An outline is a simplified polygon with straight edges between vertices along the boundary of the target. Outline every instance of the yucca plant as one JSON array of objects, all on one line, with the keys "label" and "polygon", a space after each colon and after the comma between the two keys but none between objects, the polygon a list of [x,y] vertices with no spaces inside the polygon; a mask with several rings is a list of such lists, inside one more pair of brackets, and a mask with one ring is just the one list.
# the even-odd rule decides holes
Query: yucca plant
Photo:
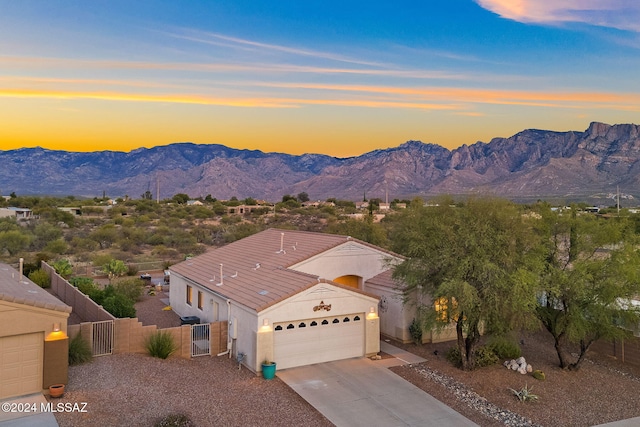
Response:
[{"label": "yucca plant", "polygon": [[148,336],[145,343],[146,348],[151,356],[163,359],[167,358],[178,349],[170,332],[162,331],[158,331]]}]

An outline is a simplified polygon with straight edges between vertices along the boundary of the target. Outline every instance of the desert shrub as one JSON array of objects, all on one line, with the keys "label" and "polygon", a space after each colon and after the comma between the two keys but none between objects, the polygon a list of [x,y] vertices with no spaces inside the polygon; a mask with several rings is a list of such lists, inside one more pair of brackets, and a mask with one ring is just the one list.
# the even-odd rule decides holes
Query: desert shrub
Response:
[{"label": "desert shrub", "polygon": [[101,304],[104,298],[104,291],[96,284],[94,282],[91,278],[81,277],[72,277],[69,281],[72,285],[78,288],[78,290],[88,296],[94,301],[99,304]]},{"label": "desert shrub", "polygon": [[129,276],[135,276],[138,274],[139,270],[137,266],[133,264],[129,264],[127,267],[127,270],[126,275]]},{"label": "desert shrub", "polygon": [[145,346],[151,356],[165,359],[178,349],[177,345],[175,343],[172,335],[166,331],[158,331],[148,336],[145,342]]},{"label": "desert shrub", "polygon": [[[486,346],[482,346],[477,348],[475,352],[476,362],[476,367],[484,367],[492,365],[498,362],[498,358],[493,351]],[[449,349],[446,354],[446,359],[456,367],[461,368],[462,366],[462,360],[460,352],[458,346]]]},{"label": "desert shrub", "polygon": [[46,271],[40,268],[31,272],[28,276],[29,280],[30,280],[39,286],[43,288],[49,288],[51,285],[51,281],[49,276]]},{"label": "desert shrub", "polygon": [[460,351],[458,347],[454,346],[449,349],[446,354],[446,358],[450,363],[456,367],[460,368],[462,365],[462,361]]},{"label": "desert shrub", "polygon": [[50,253],[57,254],[62,254],[67,252],[69,248],[69,247],[66,242],[62,239],[57,239],[47,243],[44,248],[45,251]]},{"label": "desert shrub", "polygon": [[414,318],[409,326],[409,331],[413,342],[418,345],[418,344],[422,344],[422,336],[423,332],[422,330],[422,326],[419,321],[418,321]]},{"label": "desert shrub", "polygon": [[[104,298],[101,304],[105,310],[114,316],[118,318],[136,318],[136,310],[134,306],[134,302],[129,298],[123,294],[115,293]],[[105,287],[105,292],[107,290]]]},{"label": "desert shrub", "polygon": [[28,277],[32,272],[37,270],[41,268],[39,263],[24,263],[23,268],[23,274]]},{"label": "desert shrub", "polygon": [[493,337],[489,342],[488,346],[495,354],[498,358],[507,360],[516,359],[521,356],[521,350],[519,345],[514,341],[506,337]]},{"label": "desert shrub", "polygon": [[81,364],[88,362],[92,360],[92,350],[88,342],[82,338],[83,337],[79,334],[69,341],[68,362],[70,366]]},{"label": "desert shrub", "polygon": [[130,278],[128,279],[120,280],[113,285],[115,292],[123,295],[135,302],[139,300],[143,293],[144,289],[144,284],[142,280],[137,278]]},{"label": "desert shrub", "polygon": [[170,414],[165,416],[159,420],[154,424],[154,427],[195,427],[195,423],[189,419],[189,417],[183,414]]},{"label": "desert shrub", "polygon": [[82,290],[85,288],[89,286],[95,286],[93,279],[88,277],[83,277],[77,276],[69,279],[69,283],[76,287],[81,291],[86,294],[87,293]]},{"label": "desert shrub", "polygon": [[475,349],[476,363],[477,367],[484,367],[496,364],[499,360],[498,356],[487,346],[482,346]]},{"label": "desert shrub", "polygon": [[533,377],[538,380],[545,380],[546,377],[543,371],[539,370],[535,370],[532,374]]}]

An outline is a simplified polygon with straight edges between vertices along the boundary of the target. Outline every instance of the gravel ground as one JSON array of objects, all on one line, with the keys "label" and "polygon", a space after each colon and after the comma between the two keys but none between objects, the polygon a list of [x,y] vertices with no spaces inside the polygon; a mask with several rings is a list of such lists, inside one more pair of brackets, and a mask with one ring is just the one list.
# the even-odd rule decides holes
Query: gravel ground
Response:
[{"label": "gravel ground", "polygon": [[[159,418],[170,413],[181,412],[186,414],[199,426],[222,425],[237,426],[328,426],[332,424],[292,390],[278,379],[267,381],[245,369],[239,371],[234,361],[224,357],[202,357],[189,360],[177,358],[161,360],[144,355],[127,354],[97,358],[90,364],[70,368],[70,382],[62,402],[88,402],[88,414],[57,413],[56,417],[61,427],[93,425],[108,426],[150,426]],[[390,368],[396,373],[482,426],[587,426],[640,416],[640,370],[593,353],[577,373],[559,370],[552,340],[545,332],[519,336],[524,342],[523,355],[534,368],[545,372],[547,379],[539,382],[529,375],[522,375],[498,365],[467,372],[454,368],[443,356],[454,343],[419,345],[391,343],[428,359],[426,363]],[[139,320],[145,325],[155,324],[162,328],[178,326],[181,320],[173,311],[163,311],[168,294],[160,292],[154,296],[145,295],[136,307]],[[533,388],[532,392],[540,397],[537,402],[519,403],[509,388],[518,390],[526,385]]]},{"label": "gravel ground", "polygon": [[51,401],[76,403],[87,402],[87,413],[55,413],[56,419],[61,427],[74,426],[151,426],[160,418],[172,413],[184,413],[198,426],[333,426],[329,421],[279,379],[265,380],[244,368],[239,371],[234,360],[226,357],[201,357],[188,360],[175,357],[164,360],[138,354],[122,354],[96,358],[90,363],[69,368],[70,380],[63,397]]},{"label": "gravel ground", "polygon": [[[479,369],[473,372],[464,372],[454,367],[445,359],[444,354],[455,343],[444,343],[420,346],[395,344],[428,359],[424,364],[391,368],[396,373],[482,426],[525,425],[529,423],[548,427],[559,426],[588,426],[640,416],[640,371],[607,358],[602,358],[591,352],[590,357],[577,372],[562,371],[559,367],[552,340],[544,332],[524,335],[523,355],[534,369],[541,369],[546,375],[546,381],[539,381],[528,375],[522,375],[498,365]],[[526,385],[533,388],[532,392],[540,397],[537,402],[520,403],[509,389],[519,390]],[[433,354],[438,349],[438,356]]]},{"label": "gravel ground", "polygon": [[135,304],[136,312],[139,321],[144,325],[156,325],[160,328],[169,328],[181,325],[180,318],[176,313],[171,310],[164,310],[162,309],[168,305],[164,302],[168,302],[169,294],[164,292],[158,292],[154,295],[148,295],[148,289],[145,289],[145,292],[141,299]]}]

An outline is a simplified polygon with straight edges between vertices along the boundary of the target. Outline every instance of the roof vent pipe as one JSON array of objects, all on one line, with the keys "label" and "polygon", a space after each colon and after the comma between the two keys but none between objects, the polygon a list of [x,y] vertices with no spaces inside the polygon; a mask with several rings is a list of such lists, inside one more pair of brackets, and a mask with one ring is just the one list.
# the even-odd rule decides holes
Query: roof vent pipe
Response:
[{"label": "roof vent pipe", "polygon": [[223,265],[224,264],[220,263],[220,285],[223,285]]},{"label": "roof vent pipe", "polygon": [[284,249],[284,232],[281,233],[280,250],[275,253],[281,253],[286,254],[286,251]]}]

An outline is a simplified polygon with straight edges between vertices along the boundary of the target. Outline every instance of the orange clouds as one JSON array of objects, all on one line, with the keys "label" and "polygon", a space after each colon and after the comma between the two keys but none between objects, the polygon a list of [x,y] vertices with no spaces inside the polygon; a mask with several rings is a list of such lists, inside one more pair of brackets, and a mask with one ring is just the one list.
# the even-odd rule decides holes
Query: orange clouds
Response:
[{"label": "orange clouds", "polygon": [[[579,109],[586,108],[603,108],[636,111],[640,110],[640,94],[595,92],[559,92],[527,91],[445,87],[404,87],[295,83],[252,82],[251,85],[269,88],[284,88],[292,90],[296,96],[256,96],[248,97],[237,95],[223,97],[185,92],[160,94],[152,93],[94,90],[86,88],[60,90],[50,89],[15,88],[0,88],[0,97],[30,98],[77,99],[92,99],[112,101],[208,105],[236,107],[275,108],[292,108],[307,105],[328,105],[356,107],[444,110],[467,110],[471,104],[490,104]],[[101,85],[110,84],[124,86],[150,88],[166,88],[172,85],[152,84],[144,84],[139,82],[63,79],[43,79],[44,83],[63,83],[67,85]],[[339,94],[339,97],[331,96],[332,93]]]}]

